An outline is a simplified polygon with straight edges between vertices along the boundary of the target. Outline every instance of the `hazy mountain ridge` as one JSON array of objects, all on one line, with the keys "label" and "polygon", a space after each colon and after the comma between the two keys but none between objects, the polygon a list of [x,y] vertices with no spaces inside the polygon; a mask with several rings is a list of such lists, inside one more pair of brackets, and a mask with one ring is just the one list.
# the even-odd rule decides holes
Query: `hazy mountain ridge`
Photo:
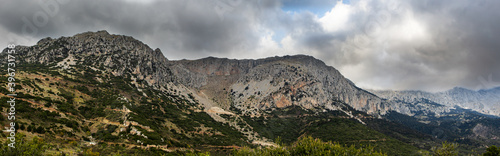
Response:
[{"label": "hazy mountain ridge", "polygon": [[[421,99],[425,99],[429,103],[435,103],[443,105],[441,106],[428,107],[436,109],[430,109],[430,111],[434,110],[435,113],[440,114],[445,112],[449,112],[449,109],[453,109],[457,106],[462,108],[469,109],[482,113],[490,115],[500,116],[500,87],[475,91],[464,88],[456,87],[446,91],[434,93],[427,92],[421,91],[387,91],[369,90],[373,93],[382,98],[387,99],[390,101],[396,102],[400,101],[408,103],[415,103],[416,100]],[[400,113],[411,115],[415,115],[409,111],[404,109],[400,109]]]}]

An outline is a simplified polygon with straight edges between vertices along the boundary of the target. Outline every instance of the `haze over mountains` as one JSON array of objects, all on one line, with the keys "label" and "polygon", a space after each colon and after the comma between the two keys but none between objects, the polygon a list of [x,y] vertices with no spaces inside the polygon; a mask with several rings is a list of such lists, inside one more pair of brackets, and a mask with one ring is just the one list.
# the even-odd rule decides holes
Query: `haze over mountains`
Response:
[{"label": "haze over mountains", "polygon": [[[414,102],[421,99],[426,99],[434,102],[443,105],[443,108],[451,108],[460,107],[465,109],[469,109],[485,114],[497,116],[500,116],[500,87],[493,88],[489,89],[484,89],[476,91],[471,90],[464,88],[456,87],[447,91],[435,93],[431,93],[422,91],[381,91],[371,90],[371,92],[382,98],[388,99],[388,100],[396,102]],[[407,111],[402,110],[400,112],[410,115],[414,115],[409,110]],[[436,114],[442,114],[438,111],[446,111],[444,110],[435,108]]]},{"label": "haze over mountains", "polygon": [[[392,155],[415,153],[420,150],[430,150],[431,146],[445,140],[456,141],[462,145],[464,151],[474,149],[483,150],[485,146],[500,143],[500,97],[500,88],[476,91],[458,88],[438,93],[431,93],[419,91],[367,91],[359,88],[334,68],[311,56],[302,55],[275,57],[253,60],[238,60],[212,57],[196,60],[168,60],[159,49],[154,50],[140,41],[128,36],[112,35],[105,31],[81,33],[71,37],[41,39],[35,46],[16,46],[18,60],[21,67],[19,71],[20,98],[27,102],[25,106],[38,112],[57,113],[52,118],[42,121],[30,117],[29,111],[21,112],[21,124],[32,125],[45,129],[33,135],[50,136],[60,132],[65,134],[62,139],[82,140],[89,141],[89,135],[102,143],[125,144],[129,147],[141,146],[145,143],[156,147],[166,145],[165,151],[177,151],[183,148],[205,148],[256,145],[273,145],[272,141],[280,136],[285,142],[290,143],[300,137],[306,135],[347,144],[373,144]],[[5,57],[0,57],[0,61],[5,62]],[[60,124],[64,121],[72,124]]]}]

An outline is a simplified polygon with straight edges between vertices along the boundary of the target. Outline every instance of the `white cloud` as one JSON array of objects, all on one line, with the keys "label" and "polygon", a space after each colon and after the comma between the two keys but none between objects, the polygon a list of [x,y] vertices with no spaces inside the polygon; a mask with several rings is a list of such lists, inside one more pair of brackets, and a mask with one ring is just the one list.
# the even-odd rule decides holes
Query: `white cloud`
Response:
[{"label": "white cloud", "polygon": [[332,9],[319,19],[319,23],[321,23],[324,29],[328,31],[329,32],[333,32],[341,30],[343,30],[349,27],[348,22],[349,22],[349,18],[353,11],[353,9],[350,5],[346,4],[344,4],[340,1],[337,2],[337,3]]},{"label": "white cloud", "polygon": [[7,45],[8,44],[14,44],[18,45],[29,46],[33,45],[37,43],[39,39],[33,37],[20,35],[10,32],[3,27],[0,26],[0,34],[4,34],[4,36],[0,38],[0,43],[6,44],[2,46],[6,47]]}]

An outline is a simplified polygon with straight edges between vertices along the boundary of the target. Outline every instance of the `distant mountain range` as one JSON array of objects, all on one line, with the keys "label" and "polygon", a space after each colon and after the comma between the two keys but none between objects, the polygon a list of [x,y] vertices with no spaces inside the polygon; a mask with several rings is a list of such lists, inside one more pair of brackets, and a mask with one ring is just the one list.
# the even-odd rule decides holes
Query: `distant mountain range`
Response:
[{"label": "distant mountain range", "polygon": [[[419,91],[367,91],[359,88],[334,68],[313,57],[303,55],[276,57],[254,60],[240,60],[210,57],[197,60],[168,60],[159,49],[154,50],[145,44],[131,37],[119,35],[112,35],[105,31],[81,33],[71,37],[41,39],[35,46],[16,46],[17,60],[20,67],[16,75],[19,80],[17,90],[21,101],[19,115],[20,131],[44,137],[53,144],[67,144],[60,140],[75,140],[74,146],[63,146],[66,151],[82,151],[84,145],[104,144],[121,145],[124,151],[155,148],[168,152],[181,152],[186,149],[190,149],[226,152],[231,149],[243,146],[274,145],[273,141],[279,137],[287,144],[307,135],[348,145],[371,145],[391,155],[415,154],[428,150],[445,140],[460,142],[462,152],[482,151],[487,146],[500,143],[499,117],[500,105],[500,88],[476,91],[458,88],[438,93],[431,93]],[[1,100],[7,100],[8,90],[1,89]],[[117,149],[98,146],[102,150],[111,153]],[[3,51],[0,62],[7,62]]]},{"label": "distant mountain range", "polygon": [[459,107],[465,109],[469,109],[485,114],[497,116],[500,116],[500,87],[475,91],[458,87],[452,89],[444,92],[432,93],[420,91],[381,91],[369,90],[373,93],[380,97],[396,103],[400,103],[401,107],[398,112],[409,115],[414,115],[414,114],[409,106],[405,106],[400,102],[413,103],[423,100],[428,100],[429,102],[433,102],[437,104],[441,104],[441,106],[433,105],[429,105],[429,110],[434,112],[438,115],[446,112],[451,108]]}]

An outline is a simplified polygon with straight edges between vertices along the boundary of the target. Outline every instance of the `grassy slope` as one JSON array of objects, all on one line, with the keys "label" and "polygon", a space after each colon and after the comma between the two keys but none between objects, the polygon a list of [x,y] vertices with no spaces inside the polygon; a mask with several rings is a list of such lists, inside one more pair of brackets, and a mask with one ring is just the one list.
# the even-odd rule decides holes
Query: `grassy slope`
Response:
[{"label": "grassy slope", "polygon": [[[181,150],[185,148],[194,148],[207,149],[233,145],[240,146],[248,145],[241,133],[228,125],[217,122],[203,112],[199,112],[198,104],[187,97],[180,96],[176,94],[162,93],[146,87],[142,88],[144,93],[140,92],[132,86],[130,79],[126,77],[115,77],[106,73],[82,67],[78,67],[64,72],[41,65],[23,65],[16,74],[17,84],[16,88],[18,95],[16,109],[16,113],[19,132],[43,137],[49,143],[59,148],[51,148],[48,152],[61,151],[68,153],[79,153],[86,149],[91,136],[99,142],[98,149],[103,154],[109,154],[119,149],[125,151],[150,145],[168,146],[168,150]],[[4,113],[8,107],[6,102],[8,91],[0,87],[0,108]],[[0,121],[4,126],[7,122],[6,116],[1,116]],[[6,83],[7,78],[4,76],[0,78],[0,83]],[[123,125],[126,121],[131,125]],[[99,83],[100,78],[105,83]],[[124,105],[131,111],[125,110]],[[135,133],[137,129],[141,134]]]}]

